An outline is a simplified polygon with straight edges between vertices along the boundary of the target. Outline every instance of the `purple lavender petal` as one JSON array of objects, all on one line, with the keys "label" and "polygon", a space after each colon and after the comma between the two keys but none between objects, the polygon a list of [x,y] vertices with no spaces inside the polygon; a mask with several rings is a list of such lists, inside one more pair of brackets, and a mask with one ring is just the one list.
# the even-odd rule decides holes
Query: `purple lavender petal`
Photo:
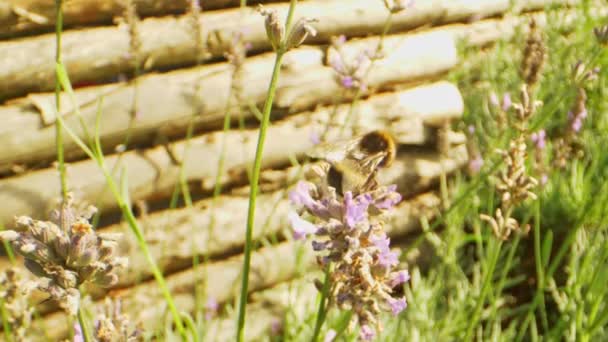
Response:
[{"label": "purple lavender petal", "polygon": [[509,94],[508,92],[504,94],[502,102],[502,109],[503,111],[507,111],[512,105],[511,97],[510,96],[510,92]]},{"label": "purple lavender petal", "polygon": [[336,73],[340,74],[344,74],[345,72],[344,64],[341,58],[338,54],[332,54],[330,58],[329,64]]},{"label": "purple lavender petal", "polygon": [[374,246],[378,248],[381,253],[390,252],[390,238],[388,238],[384,233],[381,235],[372,235],[371,239],[370,240]]},{"label": "purple lavender petal", "polygon": [[581,117],[576,117],[573,121],[571,125],[571,127],[574,132],[578,132],[581,130],[582,126],[582,120],[579,118]]},{"label": "purple lavender petal", "polygon": [[74,331],[73,342],[84,342],[84,338],[83,333],[81,327],[79,323],[74,323],[73,330],[74,328]]},{"label": "purple lavender petal", "polygon": [[291,212],[288,214],[288,218],[291,224],[292,228],[294,232],[294,239],[299,240],[305,239],[308,234],[312,234],[317,231],[317,227],[313,224],[303,219],[295,212]]},{"label": "purple lavender petal", "polygon": [[337,335],[336,331],[332,329],[330,329],[326,334],[323,341],[326,342],[330,342],[334,341],[334,340]]},{"label": "purple lavender petal", "polygon": [[372,341],[375,337],[375,332],[373,328],[366,324],[361,327],[359,335],[360,339],[364,341]]},{"label": "purple lavender petal", "polygon": [[548,175],[546,174],[542,174],[540,181],[541,186],[542,185],[545,185],[548,181]]},{"label": "purple lavender petal", "polygon": [[345,206],[344,220],[348,228],[354,228],[357,223],[361,222],[366,219],[367,214],[367,210],[370,203],[371,198],[368,193],[366,197],[362,195],[353,200],[351,191],[344,193],[344,208]]},{"label": "purple lavender petal", "polygon": [[294,190],[289,193],[289,198],[292,204],[301,206],[310,207],[314,202],[310,194],[310,190],[312,190],[312,186],[310,183],[303,181],[299,181],[296,186]]},{"label": "purple lavender petal", "polygon": [[215,298],[211,297],[210,296],[204,306],[205,312],[205,318],[206,320],[210,320],[214,317],[217,312],[219,308],[219,304]]},{"label": "purple lavender petal", "polygon": [[388,251],[382,251],[378,256],[378,264],[386,268],[390,267],[395,266],[399,263],[398,256],[396,252]]},{"label": "purple lavender petal", "polygon": [[341,84],[344,88],[349,89],[353,87],[354,85],[354,79],[350,76],[342,76],[341,79]]},{"label": "purple lavender petal", "polygon": [[389,281],[389,285],[392,289],[393,288],[406,282],[409,281],[410,277],[409,273],[407,270],[403,270],[394,273],[391,275],[391,279]]},{"label": "purple lavender petal", "polygon": [[478,155],[473,159],[469,161],[468,166],[469,171],[474,174],[478,173],[482,167],[484,163],[484,160]]},{"label": "purple lavender petal", "polygon": [[318,217],[324,218],[329,215],[328,208],[312,198],[310,192],[314,186],[310,183],[304,181],[300,181],[296,186],[289,194],[290,201],[295,205],[303,206],[307,208],[312,214]]},{"label": "purple lavender petal", "polygon": [[309,138],[313,145],[316,145],[320,143],[321,141],[319,133],[315,130],[311,130],[310,133]]},{"label": "purple lavender petal", "polygon": [[407,303],[405,297],[397,299],[392,298],[388,300],[388,303],[391,308],[392,313],[395,317],[396,316],[407,307]]},{"label": "purple lavender petal", "polygon": [[387,210],[392,208],[402,200],[402,195],[396,192],[391,192],[381,198],[381,200],[376,202],[374,205],[376,208],[381,209]]},{"label": "purple lavender petal", "polygon": [[588,113],[586,109],[587,108],[583,108],[583,109],[578,115],[579,118],[584,119],[587,117]]}]

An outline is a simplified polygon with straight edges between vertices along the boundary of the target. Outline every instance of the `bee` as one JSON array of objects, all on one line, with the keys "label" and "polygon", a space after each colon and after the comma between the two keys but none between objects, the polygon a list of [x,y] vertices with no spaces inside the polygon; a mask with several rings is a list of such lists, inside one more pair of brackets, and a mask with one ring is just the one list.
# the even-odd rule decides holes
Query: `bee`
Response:
[{"label": "bee", "polygon": [[377,187],[376,174],[378,169],[390,166],[396,156],[396,144],[391,134],[382,130],[375,130],[358,137],[347,140],[317,145],[308,155],[313,158],[322,159],[329,163],[329,168],[327,172],[327,184],[335,189],[338,194],[342,195],[346,192],[351,191],[353,195],[372,190]]}]

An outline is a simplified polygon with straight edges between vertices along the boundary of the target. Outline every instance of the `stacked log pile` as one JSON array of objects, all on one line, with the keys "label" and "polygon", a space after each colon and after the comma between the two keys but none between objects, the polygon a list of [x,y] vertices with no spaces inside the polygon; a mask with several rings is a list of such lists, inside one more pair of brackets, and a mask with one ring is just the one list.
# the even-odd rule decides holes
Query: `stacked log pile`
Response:
[{"label": "stacked log pile", "polygon": [[[106,153],[106,161],[116,180],[126,179],[131,202],[149,204],[138,218],[154,257],[163,270],[180,311],[193,311],[197,290],[223,304],[234,300],[239,282],[247,207],[247,171],[252,165],[257,136],[256,107],[263,104],[274,61],[264,30],[263,18],[250,7],[238,8],[238,0],[202,0],[205,11],[194,25],[188,10],[189,1],[135,0],[139,15],[145,18],[138,22],[141,70],[135,68],[126,23],[114,25],[112,19],[121,14],[122,6],[113,0],[75,0],[66,2],[62,53],[71,81],[77,86],[73,97],[61,94],[62,114],[68,126],[82,137],[95,128]],[[321,134],[329,141],[379,128],[390,130],[401,147],[395,164],[378,175],[383,184],[396,184],[405,199],[391,215],[387,227],[396,241],[419,230],[419,219],[436,216],[441,203],[434,190],[440,176],[460,169],[468,160],[463,135],[451,131],[446,135],[448,150],[438,151],[439,131],[463,114],[463,100],[456,86],[441,79],[460,63],[456,45],[462,40],[472,48],[510,37],[532,17],[542,26],[545,5],[564,6],[564,17],[577,18],[567,8],[574,0],[525,0],[514,9],[509,0],[460,1],[447,0],[417,1],[415,7],[393,15],[387,36],[380,38],[388,13],[379,0],[311,0],[299,2],[295,17],[317,17],[318,36],[285,55],[266,144],[254,234],[256,241],[268,241],[253,255],[250,290],[255,323],[248,325],[251,340],[266,334],[271,323],[280,318],[286,304],[276,299],[274,311],[261,304],[288,282],[301,283],[301,271],[314,267],[314,256],[309,247],[292,241],[286,216],[291,207],[285,194],[297,180],[308,176],[312,163],[293,164],[293,160],[305,161],[305,153],[314,146],[313,136]],[[0,92],[2,124],[0,128],[0,223],[11,228],[15,214],[42,219],[58,204],[60,186],[55,161],[55,77],[54,58],[55,44],[53,7],[43,0],[8,0],[0,3]],[[102,212],[100,230],[125,233],[119,253],[129,257],[129,264],[115,289],[87,289],[98,306],[105,295],[122,297],[134,321],[143,322],[145,328],[156,328],[166,315],[165,305],[144,258],[127,226],[117,221],[117,206],[100,169],[68,138],[65,142],[69,185],[79,201],[96,205]],[[383,38],[383,57],[375,62],[365,77],[367,88],[358,95],[344,90],[328,60],[330,38],[343,34],[349,39],[343,47],[346,56],[374,50]],[[46,302],[39,307],[43,318],[36,323],[52,341],[66,336],[68,326],[65,314]],[[224,58],[235,31],[250,47],[250,55],[237,70]],[[167,204],[182,177],[199,200],[191,207],[168,209]],[[210,324],[212,340],[232,339],[234,319]],[[277,0],[259,2],[285,16],[289,3]],[[242,126],[223,133],[222,122],[229,111]],[[198,25],[205,52],[197,55],[192,31]],[[223,173],[218,176],[218,160],[223,152],[225,157]],[[196,257],[207,261],[193,270],[191,261]],[[211,198],[218,181],[225,192]],[[310,278],[302,286],[314,297]],[[343,129],[339,124],[350,118],[353,111],[352,124]],[[189,126],[196,133],[190,140],[184,138]],[[0,259],[2,267],[8,267],[7,259]]]}]

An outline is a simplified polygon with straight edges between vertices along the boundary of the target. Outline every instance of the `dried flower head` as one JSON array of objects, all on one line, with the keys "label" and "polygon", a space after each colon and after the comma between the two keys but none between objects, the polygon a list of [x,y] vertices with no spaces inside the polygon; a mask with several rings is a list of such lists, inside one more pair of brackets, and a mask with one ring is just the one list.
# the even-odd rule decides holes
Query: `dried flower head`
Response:
[{"label": "dried flower head", "polygon": [[106,296],[102,311],[97,316],[95,323],[95,330],[94,332],[96,340],[100,342],[127,342],[144,341],[142,330],[132,323],[127,315],[122,312],[122,303],[120,299],[113,300],[107,297]]},{"label": "dried flower head", "polygon": [[334,303],[340,308],[352,310],[360,327],[360,338],[367,339],[381,329],[378,314],[382,311],[388,311],[396,315],[406,307],[405,297],[397,298],[392,297],[393,288],[409,280],[408,271],[395,269],[399,262],[397,253],[390,249],[390,240],[383,229],[383,213],[392,209],[402,198],[396,191],[396,186],[380,186],[354,196],[349,190],[341,197],[333,187],[327,186],[326,177],[322,177],[325,181],[318,184],[303,181],[297,184],[295,189],[290,193],[290,199],[295,205],[302,208],[312,217],[308,220],[293,212],[289,215],[296,239],[301,239],[311,234],[316,237],[312,242],[312,248],[321,254],[318,258],[318,263],[323,267],[333,266],[330,276],[330,303]]},{"label": "dried flower head", "polygon": [[35,283],[28,280],[23,276],[21,269],[11,267],[0,274],[0,295],[3,299],[2,304],[6,313],[6,320],[10,325],[14,341],[26,341],[27,333],[30,326],[34,309],[30,304],[28,299],[32,290],[36,287]]},{"label": "dried flower head", "polygon": [[299,19],[291,30],[289,35],[287,39],[286,46],[287,50],[298,47],[305,41],[308,36],[315,37],[317,33],[316,29],[310,24],[314,22],[318,22],[318,19],[304,17],[304,18]]},{"label": "dried flower head", "polygon": [[281,45],[283,41],[285,34],[285,29],[284,24],[279,18],[278,14],[275,10],[271,10],[265,9],[262,5],[258,5],[258,10],[261,15],[265,17],[265,27],[268,39],[273,47],[273,50],[277,51]]},{"label": "dried flower head", "polygon": [[521,64],[521,76],[525,83],[530,87],[534,86],[539,80],[546,57],[546,46],[537,25],[536,21],[532,19],[529,24],[529,32],[526,43]]},{"label": "dried flower head", "polygon": [[605,26],[595,27],[593,31],[596,39],[598,43],[604,46],[608,45],[608,25],[603,25]]},{"label": "dried flower head", "polygon": [[39,221],[26,216],[16,218],[16,224],[20,231],[8,230],[0,233],[0,238],[11,243],[14,249],[25,258],[25,267],[39,278],[38,287],[50,294],[52,298],[56,300],[71,314],[75,314],[78,308],[79,298],[78,287],[87,281],[103,287],[113,286],[118,280],[117,271],[126,265],[126,258],[115,257],[116,241],[116,235],[97,233],[89,223],[90,216],[83,216],[72,208],[72,197],[63,204],[61,211],[55,215],[55,221]]},{"label": "dried flower head", "polygon": [[142,45],[139,27],[139,18],[137,12],[136,4],[134,0],[122,0],[123,10],[123,19],[127,26],[127,30],[129,37],[129,58],[133,68],[140,68],[141,58]]},{"label": "dried flower head", "polygon": [[413,7],[415,2],[414,0],[383,0],[385,6],[392,14],[397,13],[409,8]]}]

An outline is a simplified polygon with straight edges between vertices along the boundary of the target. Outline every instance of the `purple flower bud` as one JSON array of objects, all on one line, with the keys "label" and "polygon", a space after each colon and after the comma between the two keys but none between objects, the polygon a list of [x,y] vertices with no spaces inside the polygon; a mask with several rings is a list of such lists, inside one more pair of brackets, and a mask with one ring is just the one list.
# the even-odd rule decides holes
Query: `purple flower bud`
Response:
[{"label": "purple flower bud", "polygon": [[294,189],[289,194],[289,199],[294,205],[307,207],[309,209],[314,206],[315,200],[311,197],[310,192],[314,186],[310,183],[303,181],[299,181]]},{"label": "purple flower bud", "polygon": [[379,209],[389,210],[390,209],[400,202],[402,198],[401,194],[397,193],[396,191],[389,188],[390,192],[383,196],[378,200],[374,203],[374,206]]},{"label": "purple flower bud", "polygon": [[475,127],[476,126],[470,125],[467,127],[469,134],[474,134],[476,130],[475,131]]},{"label": "purple flower bud", "polygon": [[502,105],[502,109],[503,111],[507,111],[512,105],[511,97],[510,96],[510,92],[509,94],[508,92],[503,95]]},{"label": "purple flower bud", "polygon": [[404,270],[393,273],[389,282],[389,287],[393,288],[406,282],[409,281],[410,277],[409,273],[407,270]]},{"label": "purple flower bud", "polygon": [[397,299],[391,298],[388,301],[388,303],[391,308],[392,313],[395,317],[397,315],[407,307],[407,303],[405,297]]},{"label": "purple flower bud", "polygon": [[295,212],[291,212],[288,214],[288,218],[294,231],[294,239],[299,240],[305,239],[308,234],[312,234],[317,231],[317,227],[313,224],[303,219]]},{"label": "purple flower bud", "polygon": [[310,133],[309,138],[313,145],[316,145],[320,143],[321,142],[319,133],[315,130],[311,130]]},{"label": "purple flower bud", "polygon": [[579,118],[584,119],[587,117],[587,112],[586,108],[583,108],[583,109],[578,115]]},{"label": "purple flower bud", "polygon": [[468,168],[471,173],[473,174],[477,174],[480,170],[482,167],[484,163],[484,160],[480,157],[482,156],[477,155],[475,158],[470,160],[468,164]]},{"label": "purple flower bud", "polygon": [[574,132],[578,132],[581,130],[582,126],[582,121],[580,117],[576,117],[573,121],[571,125],[571,127]]},{"label": "purple flower bud", "polygon": [[369,325],[366,324],[361,327],[359,335],[360,339],[364,341],[372,341],[375,337],[376,334],[375,333],[374,329],[369,326]]},{"label": "purple flower bud", "polygon": [[210,320],[215,316],[218,311],[219,307],[219,304],[215,298],[211,297],[209,297],[206,302],[204,306],[205,314],[205,318],[206,320]]},{"label": "purple flower bud", "polygon": [[548,180],[548,176],[547,174],[543,174],[541,175],[540,184],[543,185],[547,184]]},{"label": "purple flower bud", "polygon": [[326,334],[323,341],[326,342],[330,342],[334,341],[334,340],[337,335],[336,331],[332,329],[330,329]]},{"label": "purple flower bud", "polygon": [[81,327],[79,323],[74,323],[73,330],[74,328],[74,331],[73,342],[84,342],[84,338],[83,333]]},{"label": "purple flower bud", "polygon": [[534,144],[535,142],[536,147],[540,150],[544,149],[546,145],[546,141],[545,140],[546,134],[545,130],[541,129],[540,131],[532,133],[531,135],[531,139]]},{"label": "purple flower bud", "polygon": [[373,236],[369,239],[375,247],[377,247],[380,252],[386,252],[390,251],[390,238],[388,238],[384,233],[381,235],[371,235]]},{"label": "purple flower bud", "polygon": [[342,76],[341,79],[341,84],[344,88],[349,89],[353,87],[355,82],[354,83],[354,79],[350,76]]}]

